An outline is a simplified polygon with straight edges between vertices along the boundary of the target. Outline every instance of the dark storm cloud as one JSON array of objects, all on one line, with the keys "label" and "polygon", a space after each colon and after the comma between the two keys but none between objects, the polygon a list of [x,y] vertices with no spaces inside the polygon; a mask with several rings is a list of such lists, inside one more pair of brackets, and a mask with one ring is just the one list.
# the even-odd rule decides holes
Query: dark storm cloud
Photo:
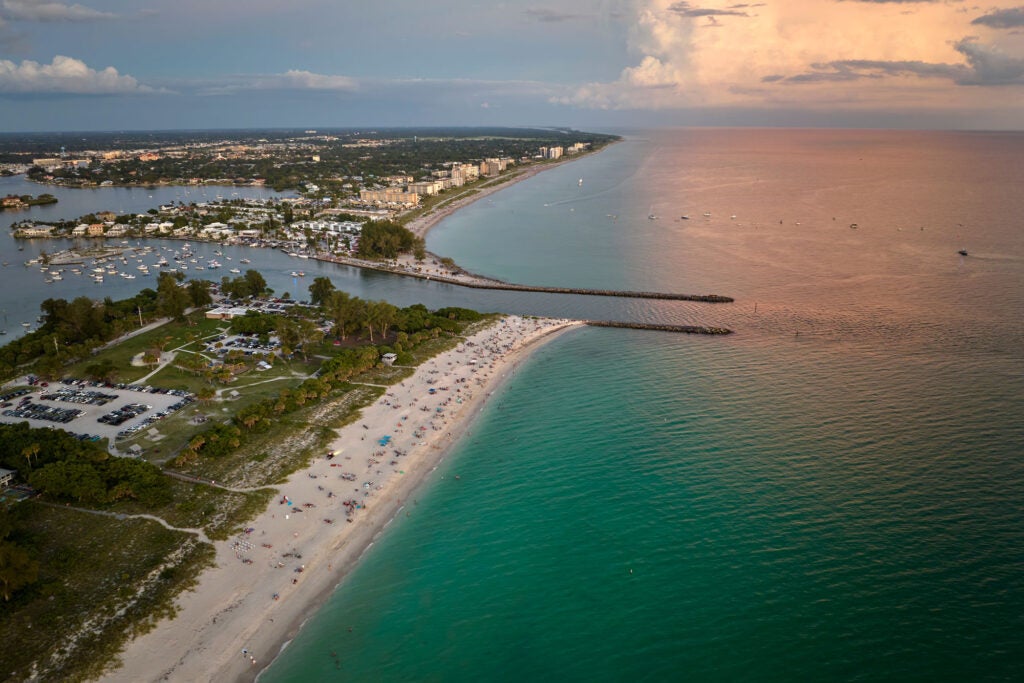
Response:
[{"label": "dark storm cloud", "polygon": [[[729,16],[736,16],[749,17],[750,15],[740,9],[724,9],[702,8],[694,7],[688,2],[680,1],[669,6],[668,10],[681,16],[690,17],[706,17]],[[743,4],[736,7],[745,7]]]},{"label": "dark storm cloud", "polygon": [[546,8],[530,8],[523,11],[531,19],[547,23],[555,23],[582,18],[582,15],[560,12]]},{"label": "dark storm cloud", "polygon": [[951,64],[893,60],[841,60],[811,64],[810,71],[790,76],[773,75],[762,78],[762,82],[800,84],[830,82],[844,82],[900,76],[947,79],[959,85],[970,86],[1000,86],[1024,84],[1024,59],[1013,57],[971,39],[963,39],[954,45],[955,49],[964,56],[967,64]]},{"label": "dark storm cloud", "polygon": [[1013,8],[998,10],[974,19],[971,24],[987,26],[993,28],[1007,29],[1012,28],[1024,27],[1024,7]]}]

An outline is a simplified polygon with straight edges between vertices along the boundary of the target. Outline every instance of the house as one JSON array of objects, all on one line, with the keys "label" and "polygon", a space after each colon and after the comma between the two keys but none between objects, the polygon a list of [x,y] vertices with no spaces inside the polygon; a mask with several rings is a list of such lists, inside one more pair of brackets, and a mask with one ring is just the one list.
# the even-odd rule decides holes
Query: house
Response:
[{"label": "house", "polygon": [[388,366],[392,366],[397,359],[397,354],[393,353],[386,353],[381,356],[382,363]]},{"label": "house", "polygon": [[87,231],[89,236],[102,236],[104,233],[104,225],[100,223],[96,223],[94,224],[90,224]]},{"label": "house", "polygon": [[0,205],[4,208],[24,208],[28,206],[19,196],[13,195],[9,195],[0,199]]},{"label": "house", "polygon": [[23,238],[48,238],[53,230],[53,225],[25,225],[27,226],[17,228],[14,232],[14,237]]},{"label": "house", "polygon": [[0,468],[0,489],[6,488],[12,485],[14,478],[16,474],[16,471]]}]

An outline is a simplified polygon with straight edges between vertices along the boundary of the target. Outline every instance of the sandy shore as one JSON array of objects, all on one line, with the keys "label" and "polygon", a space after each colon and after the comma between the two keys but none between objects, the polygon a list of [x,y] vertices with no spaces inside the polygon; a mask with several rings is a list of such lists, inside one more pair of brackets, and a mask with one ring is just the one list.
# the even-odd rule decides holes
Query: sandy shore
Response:
[{"label": "sandy shore", "polygon": [[[330,447],[337,455],[320,457],[287,480],[267,510],[250,523],[250,532],[216,544],[216,566],[202,573],[197,588],[179,597],[177,618],[161,622],[154,630],[130,643],[122,656],[123,666],[102,679],[109,682],[170,681],[252,681],[309,618],[403,506],[417,486],[427,479],[494,390],[522,357],[541,341],[580,323],[566,320],[530,319],[510,316],[465,340],[460,346],[419,366],[414,376],[391,388],[354,423],[341,430]],[[381,446],[380,438],[389,435],[391,440]]]},{"label": "sandy shore", "polygon": [[407,223],[405,227],[419,237],[425,237],[428,231],[442,220],[458,210],[490,195],[543,172],[580,158],[587,155],[579,155],[571,157],[564,157],[558,161],[533,165],[519,170],[518,175],[510,179],[480,189],[476,192],[468,196],[448,202],[441,207],[421,215]]}]

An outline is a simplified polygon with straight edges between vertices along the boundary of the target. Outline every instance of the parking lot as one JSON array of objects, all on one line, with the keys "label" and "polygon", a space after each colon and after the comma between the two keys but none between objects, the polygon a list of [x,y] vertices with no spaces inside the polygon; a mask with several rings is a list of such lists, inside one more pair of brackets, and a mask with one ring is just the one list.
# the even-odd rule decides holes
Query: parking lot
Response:
[{"label": "parking lot", "polygon": [[256,354],[267,354],[276,353],[280,347],[280,343],[275,335],[270,337],[267,344],[260,343],[257,335],[237,334],[239,335],[221,335],[207,340],[204,352],[223,356],[234,349],[240,351],[248,357]]},{"label": "parking lot", "polygon": [[159,421],[190,405],[195,397],[188,392],[136,385],[102,383],[68,379],[50,383],[41,382],[30,376],[23,381],[31,387],[27,389],[0,391],[0,422],[15,423],[26,421],[34,428],[56,427],[85,438],[108,438],[112,444],[119,437],[123,438],[150,429],[159,429]]}]

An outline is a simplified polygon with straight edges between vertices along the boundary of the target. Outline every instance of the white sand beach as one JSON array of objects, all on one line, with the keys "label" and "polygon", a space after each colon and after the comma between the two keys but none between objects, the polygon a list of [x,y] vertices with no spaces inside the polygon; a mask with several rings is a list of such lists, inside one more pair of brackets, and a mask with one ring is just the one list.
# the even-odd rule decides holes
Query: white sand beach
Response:
[{"label": "white sand beach", "polygon": [[110,682],[171,681],[252,681],[324,601],[378,535],[405,505],[419,484],[427,480],[489,396],[537,344],[581,322],[509,316],[464,340],[458,347],[420,365],[412,377],[391,387],[352,424],[341,430],[329,449],[336,454],[328,459],[326,452],[283,484],[268,509],[249,523],[250,531],[216,545],[216,566],[201,574],[197,588],[178,598],[179,613],[129,644],[122,656],[123,666],[101,679]]}]

